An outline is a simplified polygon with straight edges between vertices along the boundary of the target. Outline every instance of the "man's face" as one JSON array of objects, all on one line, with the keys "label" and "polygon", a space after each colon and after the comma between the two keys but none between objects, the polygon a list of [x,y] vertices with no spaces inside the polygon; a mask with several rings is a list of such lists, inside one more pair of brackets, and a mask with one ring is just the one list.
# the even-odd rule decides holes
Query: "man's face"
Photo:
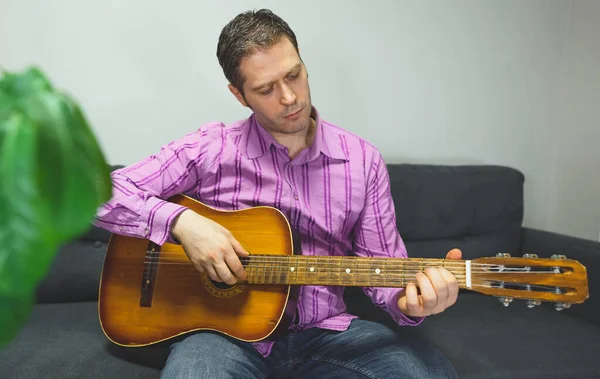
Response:
[{"label": "man's face", "polygon": [[231,90],[242,105],[247,106],[253,110],[259,122],[273,134],[286,134],[305,133],[310,126],[311,100],[307,73],[304,65],[291,42],[287,38],[283,38],[265,52],[257,50],[249,56],[242,59],[240,66],[241,74],[245,78],[244,87],[244,98],[234,87],[230,85]]}]

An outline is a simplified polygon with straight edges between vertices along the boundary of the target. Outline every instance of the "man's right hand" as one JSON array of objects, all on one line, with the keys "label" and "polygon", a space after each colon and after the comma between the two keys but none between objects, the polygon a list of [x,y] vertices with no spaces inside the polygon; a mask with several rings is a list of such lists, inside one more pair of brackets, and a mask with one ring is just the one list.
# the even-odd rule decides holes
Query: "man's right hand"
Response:
[{"label": "man's right hand", "polygon": [[248,277],[238,257],[250,255],[227,229],[212,220],[202,216],[191,210],[184,210],[174,221],[171,228],[172,235],[179,241],[190,260],[199,271],[207,273],[212,280],[233,285],[240,279],[244,280]]}]

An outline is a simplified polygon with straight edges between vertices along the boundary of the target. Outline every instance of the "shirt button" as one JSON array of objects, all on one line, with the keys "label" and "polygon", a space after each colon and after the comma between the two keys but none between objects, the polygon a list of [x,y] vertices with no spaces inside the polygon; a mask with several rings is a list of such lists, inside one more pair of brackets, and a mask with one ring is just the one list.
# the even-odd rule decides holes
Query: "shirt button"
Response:
[{"label": "shirt button", "polygon": [[299,196],[295,193],[294,194],[294,198],[295,200],[299,200]]}]

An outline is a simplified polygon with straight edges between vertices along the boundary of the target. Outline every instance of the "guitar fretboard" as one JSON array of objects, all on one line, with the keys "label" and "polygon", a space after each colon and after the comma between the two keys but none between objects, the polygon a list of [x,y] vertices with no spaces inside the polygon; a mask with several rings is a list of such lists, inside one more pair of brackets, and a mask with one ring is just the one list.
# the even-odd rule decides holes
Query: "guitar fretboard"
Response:
[{"label": "guitar fretboard", "polygon": [[410,258],[368,258],[348,256],[294,256],[252,255],[247,257],[240,258],[248,275],[247,282],[255,284],[315,285],[356,286],[404,287],[410,282],[417,283],[416,274],[430,267],[445,268],[455,275],[461,288],[465,287],[466,268],[465,261],[457,260]]}]

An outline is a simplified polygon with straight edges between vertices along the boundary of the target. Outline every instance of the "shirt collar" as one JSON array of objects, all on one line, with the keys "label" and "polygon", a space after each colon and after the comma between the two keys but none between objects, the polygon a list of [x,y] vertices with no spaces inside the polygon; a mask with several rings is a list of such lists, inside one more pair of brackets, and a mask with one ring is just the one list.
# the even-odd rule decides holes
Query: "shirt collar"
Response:
[{"label": "shirt collar", "polygon": [[[309,147],[307,152],[309,161],[317,158],[322,153],[327,156],[334,159],[348,160],[349,159],[343,151],[339,135],[333,131],[331,126],[324,123],[314,105],[310,116],[316,120],[316,134],[313,143]],[[276,141],[274,137],[264,128],[256,118],[254,113],[250,118],[250,128],[247,143],[246,151],[248,158],[253,159],[263,156],[274,144],[278,148],[285,149],[285,147]]]}]

